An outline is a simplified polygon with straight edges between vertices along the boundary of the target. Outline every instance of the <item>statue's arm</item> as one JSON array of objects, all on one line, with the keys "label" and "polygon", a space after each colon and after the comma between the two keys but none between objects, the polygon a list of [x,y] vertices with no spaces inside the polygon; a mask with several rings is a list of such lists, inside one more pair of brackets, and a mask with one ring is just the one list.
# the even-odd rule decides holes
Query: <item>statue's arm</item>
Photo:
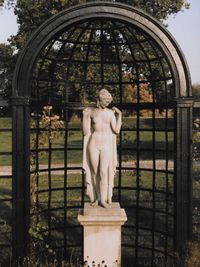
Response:
[{"label": "statue's arm", "polygon": [[83,131],[83,135],[88,135],[86,134],[90,133],[91,125],[91,109],[87,108],[86,107],[83,111],[83,120],[82,125]]},{"label": "statue's arm", "polygon": [[[111,118],[111,127],[112,129],[115,134],[119,134],[121,128],[122,120],[122,114],[120,110],[115,107],[112,108],[113,112]],[[116,116],[114,114],[115,112]]]}]

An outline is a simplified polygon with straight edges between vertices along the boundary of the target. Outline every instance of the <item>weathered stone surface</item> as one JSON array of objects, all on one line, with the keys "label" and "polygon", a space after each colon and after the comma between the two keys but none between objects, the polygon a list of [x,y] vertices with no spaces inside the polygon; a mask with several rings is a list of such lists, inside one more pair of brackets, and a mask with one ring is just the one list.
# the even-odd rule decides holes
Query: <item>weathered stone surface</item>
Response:
[{"label": "weathered stone surface", "polygon": [[121,227],[127,219],[124,209],[120,209],[119,203],[112,203],[109,208],[104,208],[99,206],[93,207],[90,203],[85,203],[84,210],[80,212],[78,216],[78,220],[84,228],[84,261],[87,261],[87,265],[90,266],[95,262],[95,266],[101,265],[103,260],[105,265],[108,267],[115,267],[120,266],[121,262]]}]

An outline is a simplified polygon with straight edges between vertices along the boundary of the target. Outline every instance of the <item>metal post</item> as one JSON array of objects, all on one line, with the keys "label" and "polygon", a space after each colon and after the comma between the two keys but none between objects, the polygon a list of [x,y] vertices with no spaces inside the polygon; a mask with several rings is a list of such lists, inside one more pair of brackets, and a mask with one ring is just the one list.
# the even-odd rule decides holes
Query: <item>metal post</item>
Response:
[{"label": "metal post", "polygon": [[29,120],[29,99],[25,97],[16,97],[12,99],[13,107],[13,217],[12,215],[13,221],[12,239],[13,245],[12,244],[13,266],[22,264],[23,259],[27,256],[28,252],[29,237],[28,230],[29,232],[30,210],[30,163],[29,159],[30,155],[30,144],[29,127],[30,129]]},{"label": "metal post", "polygon": [[193,100],[190,98],[186,98],[177,100],[176,123],[177,123],[176,127],[177,131],[176,134],[177,142],[176,149],[177,153],[176,158],[176,166],[175,189],[176,190],[175,209],[176,218],[175,225],[175,247],[178,254],[178,259],[177,266],[183,267],[184,265],[185,251],[188,240],[190,240],[191,236],[192,210],[191,206],[192,200],[192,116]]}]

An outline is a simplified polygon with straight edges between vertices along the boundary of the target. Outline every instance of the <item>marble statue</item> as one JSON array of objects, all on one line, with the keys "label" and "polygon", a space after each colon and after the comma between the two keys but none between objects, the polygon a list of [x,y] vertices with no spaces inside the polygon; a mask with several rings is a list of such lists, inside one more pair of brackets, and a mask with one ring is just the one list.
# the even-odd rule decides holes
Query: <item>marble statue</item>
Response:
[{"label": "marble statue", "polygon": [[84,137],[83,156],[83,170],[84,168],[86,179],[87,193],[92,205],[99,205],[107,209],[112,202],[112,198],[114,182],[114,176],[116,171],[117,161],[117,152],[116,135],[120,132],[122,117],[121,112],[118,108],[114,107],[111,109],[107,108],[113,99],[111,94],[105,89],[100,89],[97,101],[97,107],[93,108],[85,108],[83,111],[83,133]]}]

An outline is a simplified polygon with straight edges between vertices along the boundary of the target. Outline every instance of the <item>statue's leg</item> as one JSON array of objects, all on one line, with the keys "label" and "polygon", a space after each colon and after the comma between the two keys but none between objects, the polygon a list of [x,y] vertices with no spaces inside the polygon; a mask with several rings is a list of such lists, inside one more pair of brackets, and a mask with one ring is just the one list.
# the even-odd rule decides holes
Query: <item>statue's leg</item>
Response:
[{"label": "statue's leg", "polygon": [[108,204],[111,204],[112,202],[113,189],[111,185],[108,185]]},{"label": "statue's leg", "polygon": [[109,149],[105,148],[101,150],[100,155],[100,191],[101,201],[101,205],[106,208],[109,207],[108,202],[108,169],[110,158],[110,153]]},{"label": "statue's leg", "polygon": [[94,147],[96,146],[90,146],[89,151],[89,155],[91,171],[91,176],[92,184],[94,195],[94,200],[92,201],[94,204],[98,204],[98,200],[100,200],[99,183],[98,179],[97,181],[97,176],[99,161],[99,150]]}]

